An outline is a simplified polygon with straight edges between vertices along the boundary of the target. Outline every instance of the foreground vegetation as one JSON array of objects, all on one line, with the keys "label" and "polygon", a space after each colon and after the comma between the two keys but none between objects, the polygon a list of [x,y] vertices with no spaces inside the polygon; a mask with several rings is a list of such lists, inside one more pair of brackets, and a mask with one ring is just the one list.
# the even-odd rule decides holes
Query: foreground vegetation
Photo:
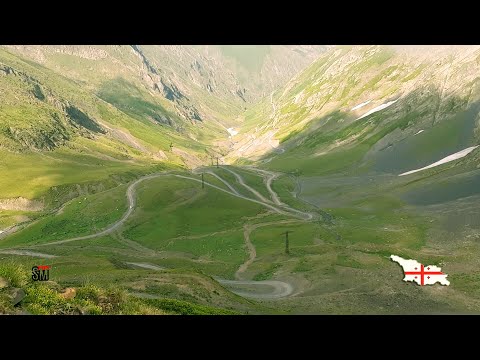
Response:
[{"label": "foreground vegetation", "polygon": [[32,282],[29,270],[26,266],[12,261],[0,264],[0,314],[66,315],[93,315],[126,314],[158,315],[169,314],[192,315],[229,315],[238,314],[235,311],[210,307],[176,299],[141,299],[128,294],[126,290],[117,286],[101,287],[92,283],[87,284],[74,288],[64,288],[58,283],[53,281],[43,282]]}]

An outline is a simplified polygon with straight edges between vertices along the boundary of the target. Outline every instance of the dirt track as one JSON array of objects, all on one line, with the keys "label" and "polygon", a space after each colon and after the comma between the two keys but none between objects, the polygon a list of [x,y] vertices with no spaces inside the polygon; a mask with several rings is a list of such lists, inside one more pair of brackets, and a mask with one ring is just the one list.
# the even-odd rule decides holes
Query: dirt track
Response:
[{"label": "dirt track", "polygon": [[[250,233],[257,228],[271,225],[282,224],[312,219],[313,215],[290,207],[281,201],[271,187],[271,183],[279,175],[263,170],[251,169],[264,175],[265,183],[273,201],[268,200],[244,182],[243,178],[232,170],[226,169],[236,176],[239,183],[255,195],[260,200],[252,199],[242,195],[227,181],[211,171],[207,171],[225,184],[232,191],[228,191],[205,181],[205,185],[239,198],[260,204],[276,212],[296,219],[262,223],[244,226],[244,236],[246,248],[249,256],[246,262],[241,265],[235,274],[235,280],[216,279],[222,284],[232,287],[237,287],[231,291],[242,296],[261,299],[276,299],[290,295],[293,291],[293,287],[289,284],[281,281],[254,281],[241,279],[241,275],[256,258],[256,250],[250,239]],[[52,245],[57,245],[104,236],[115,232],[119,237],[133,247],[134,241],[122,238],[121,233],[121,227],[134,211],[136,206],[136,188],[143,181],[164,176],[173,176],[198,182],[203,182],[199,179],[176,174],[163,173],[145,176],[137,180],[128,187],[126,193],[129,207],[120,220],[112,224],[105,229],[94,234],[36,245],[28,246],[30,248]],[[0,249],[0,253],[51,258],[57,256],[18,249]],[[130,263],[135,266],[159,271],[159,267],[143,263]],[[152,256],[155,252],[138,244],[134,249],[147,253]],[[271,291],[251,291],[252,287],[259,289],[271,289]]]},{"label": "dirt track", "polygon": [[0,254],[17,255],[23,256],[27,256],[43,258],[53,258],[58,257],[54,255],[41,253],[33,252],[26,250],[16,250],[10,249],[12,250],[0,250]]},{"label": "dirt track", "polygon": [[155,178],[162,176],[166,176],[168,174],[157,174],[145,176],[137,180],[129,186],[126,193],[128,201],[128,208],[122,218],[105,229],[99,232],[89,235],[62,240],[58,241],[35,245],[30,247],[37,247],[51,245],[56,245],[82,240],[90,239],[107,235],[119,229],[120,226],[123,225],[133,212],[135,208],[136,204],[136,199],[134,195],[135,194],[134,190],[142,181]]},{"label": "dirt track", "polygon": [[246,224],[244,227],[244,238],[246,247],[249,254],[249,258],[241,265],[235,274],[235,278],[238,280],[242,280],[240,275],[245,272],[250,264],[255,260],[256,256],[256,250],[253,244],[250,239],[250,233],[254,230],[261,227],[273,225],[286,224],[299,221],[297,220],[280,220],[282,221],[269,222],[257,224],[250,225]]},{"label": "dirt track", "polygon": [[[238,295],[251,298],[268,300],[269,299],[277,299],[285,297],[291,295],[293,291],[293,286],[285,282],[273,280],[258,281],[246,280],[241,281],[237,280],[226,280],[217,278],[216,280],[221,284],[230,287],[237,287],[237,289],[229,289]],[[249,291],[246,289],[238,289],[239,284],[241,286],[250,286],[264,288],[266,287],[272,289],[267,293],[260,293],[257,291]]]}]

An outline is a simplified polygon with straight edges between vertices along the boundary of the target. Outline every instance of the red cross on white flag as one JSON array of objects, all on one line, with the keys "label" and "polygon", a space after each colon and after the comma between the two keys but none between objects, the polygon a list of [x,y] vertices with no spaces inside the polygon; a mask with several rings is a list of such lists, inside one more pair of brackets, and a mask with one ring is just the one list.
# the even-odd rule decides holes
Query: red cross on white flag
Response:
[{"label": "red cross on white flag", "polygon": [[390,259],[398,263],[402,266],[405,276],[403,280],[406,281],[413,281],[422,286],[427,285],[432,285],[438,282],[442,285],[449,285],[450,283],[446,278],[448,275],[442,272],[440,268],[436,266],[432,265],[425,266],[415,260],[407,260],[395,255],[391,255]]}]

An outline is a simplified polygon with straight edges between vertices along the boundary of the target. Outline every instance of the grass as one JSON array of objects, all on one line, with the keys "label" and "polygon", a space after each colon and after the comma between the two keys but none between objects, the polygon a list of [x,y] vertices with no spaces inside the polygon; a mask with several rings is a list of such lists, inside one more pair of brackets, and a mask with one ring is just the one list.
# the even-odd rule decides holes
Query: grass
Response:
[{"label": "grass", "polygon": [[[241,175],[245,182],[251,187],[258,192],[267,199],[270,199],[270,195],[266,187],[262,177],[258,174],[251,171],[245,170],[240,169],[242,168],[233,168],[234,171]],[[248,197],[252,197],[257,198],[251,192]]]},{"label": "grass", "polygon": [[[138,189],[138,207],[124,228],[125,238],[156,251],[142,250],[116,235],[45,247],[40,250],[59,257],[44,259],[0,254],[0,276],[28,293],[20,308],[36,314],[88,313],[97,314],[224,314],[273,311],[296,313],[433,313],[478,312],[480,308],[477,264],[479,222],[475,193],[479,180],[474,171],[465,177],[444,168],[408,179],[372,175],[372,171],[398,171],[468,146],[477,140],[474,132],[477,108],[467,109],[463,98],[452,98],[441,103],[434,126],[431,121],[440,95],[429,90],[426,96],[419,90],[390,108],[357,122],[344,110],[371,97],[379,101],[401,89],[401,83],[420,78],[428,68],[424,63],[413,69],[408,63],[397,66],[389,49],[341,47],[326,54],[308,68],[286,92],[275,91],[279,129],[277,135],[287,150],[265,166],[289,174],[274,180],[273,188],[284,202],[298,209],[320,213],[323,217],[316,221],[258,227],[249,235],[258,255],[244,275],[251,280],[281,280],[292,284],[298,295],[278,300],[264,307],[226,291],[209,276],[230,278],[247,257],[243,236],[243,225],[286,219],[258,205],[189,180],[167,177],[144,182]],[[171,142],[193,154],[205,154],[206,144],[220,134],[209,121],[193,126],[174,116],[179,132],[163,122],[173,107],[147,93],[133,78],[111,68],[107,59],[98,62],[60,55],[49,60],[64,66],[75,81],[57,76],[53,72],[0,50],[0,60],[31,74],[38,82],[27,83],[8,76],[0,79],[2,89],[0,171],[9,175],[0,179],[0,198],[22,197],[45,200],[47,211],[74,197],[60,215],[7,210],[0,212],[0,226],[7,227],[26,215],[39,221],[1,242],[4,247],[45,242],[96,232],[117,220],[125,210],[125,184],[142,174],[165,168],[138,150],[110,136],[85,134],[81,127],[100,132],[93,121],[99,120],[133,135],[149,152],[165,151],[171,163],[181,160],[167,151]],[[416,259],[426,264],[440,264],[452,283],[450,287],[421,287],[403,282],[401,269],[387,258],[392,254]],[[246,112],[240,135],[265,122],[273,110],[268,96]],[[31,284],[28,271],[33,264],[51,264],[52,284]],[[65,122],[61,111],[46,100],[50,98],[67,100],[81,112],[71,112],[79,128]],[[239,169],[247,182],[265,196],[269,196],[260,177]],[[94,79],[88,70],[73,76],[73,69],[88,64],[109,73],[104,78]],[[329,71],[340,65],[345,54],[364,59],[347,65],[340,75],[331,77]],[[229,172],[214,169],[242,194],[253,197]],[[319,210],[292,196],[298,179],[306,198],[319,206]],[[207,96],[204,105],[226,113],[234,109]],[[75,301],[65,301],[58,292],[68,285],[78,289]],[[16,312],[9,304],[6,292],[0,289],[0,312]],[[142,262],[163,267],[161,271],[133,268],[126,262]],[[331,145],[355,137],[355,141],[316,156]],[[127,292],[141,292],[161,299],[134,298]],[[290,232],[290,254],[285,254],[284,231]],[[425,127],[424,134],[404,137],[418,127]],[[226,189],[225,185],[207,174],[205,180]],[[52,150],[39,153],[25,151],[24,146]],[[462,168],[472,170],[477,165],[474,158]],[[304,96],[295,105],[292,99],[302,91]],[[123,49],[120,56],[137,61]],[[31,119],[38,119],[38,127],[31,127]],[[192,98],[201,93],[193,89]]]},{"label": "grass", "polygon": [[240,184],[238,182],[233,174],[224,169],[220,167],[221,168],[212,168],[211,170],[217,174],[219,176],[226,181],[240,194],[247,197],[254,196],[252,193]]},{"label": "grass", "polygon": [[25,229],[12,235],[2,242],[2,246],[12,246],[24,244],[33,244],[51,242],[57,240],[62,240],[79,236],[92,234],[101,231],[109,225],[120,219],[127,209],[127,201],[125,193],[127,186],[123,185],[97,194],[84,196],[76,198],[68,203],[61,214],[54,214],[48,215],[38,221]]},{"label": "grass", "polygon": [[[223,189],[227,191],[231,191],[224,183],[212,175],[210,174],[205,173],[204,176],[204,181]],[[201,178],[201,175],[196,175],[200,181]]]},{"label": "grass", "polygon": [[187,180],[169,177],[145,181],[138,187],[139,201],[139,207],[128,221],[126,234],[142,243],[156,247],[164,246],[167,239],[176,237],[210,233],[238,228],[242,225],[241,217],[247,214],[251,216],[264,211],[263,206],[238,198],[209,187],[201,188],[201,184]]},{"label": "grass", "polygon": [[19,154],[1,151],[0,172],[9,174],[9,176],[3,176],[0,180],[0,198],[13,198],[21,196],[30,199],[39,198],[46,195],[50,188],[65,185],[72,185],[89,182],[98,182],[106,180],[112,175],[124,173],[130,171],[140,173],[148,169],[147,164],[124,163],[105,160],[86,155],[80,155],[66,149],[61,149],[46,154],[36,153],[27,153]]},{"label": "grass", "polygon": [[[182,290],[178,289],[165,295],[158,289],[154,293],[160,299],[145,299],[132,296],[128,292],[137,290],[129,288],[129,281],[133,281],[137,284],[142,282],[145,277],[145,273],[141,271],[123,270],[112,268],[108,271],[102,268],[100,258],[90,258],[89,262],[96,262],[98,277],[85,277],[77,275],[74,282],[70,281],[65,275],[81,268],[88,262],[79,262],[83,258],[72,256],[71,259],[76,258],[76,262],[68,262],[52,259],[54,263],[50,272],[50,282],[31,282],[30,275],[31,262],[23,258],[0,262],[0,277],[7,282],[7,287],[0,290],[0,313],[17,313],[22,310],[32,314],[65,314],[73,315],[81,313],[95,315],[122,314],[141,314],[222,315],[229,315],[241,313],[248,309],[253,310],[256,306],[226,291],[207,277],[186,272],[181,272],[166,274],[151,273],[164,282],[172,281],[178,283],[179,277],[183,279]],[[11,306],[8,294],[13,287],[24,289],[26,296],[17,307]],[[74,287],[77,295],[72,299],[65,299],[59,294],[67,287]],[[187,296],[188,300],[180,299],[190,292],[194,296]],[[129,273],[129,276],[121,275],[120,272]],[[214,293],[209,296],[209,291]]]},{"label": "grass", "polygon": [[36,212],[25,211],[19,210],[0,210],[0,229],[4,229],[14,225],[22,222],[27,221],[40,215]]},{"label": "grass", "polygon": [[181,252],[194,255],[197,258],[206,262],[206,264],[200,264],[194,267],[200,268],[214,275],[226,277],[230,277],[247,258],[244,248],[243,231],[233,231],[223,234],[206,236],[202,238],[192,239],[180,239],[169,241],[163,248],[164,250]]},{"label": "grass", "polygon": [[[89,283],[76,288],[76,296],[72,299],[66,299],[61,296],[61,287],[57,282],[39,283],[28,282],[29,274],[27,269],[18,264],[12,262],[0,265],[0,274],[8,283],[9,287],[19,287],[24,289],[26,295],[20,304],[20,309],[34,315],[63,315],[87,314],[92,315],[115,314],[147,314],[151,315],[170,314],[193,315],[229,315],[239,313],[235,311],[197,304],[175,299],[151,299],[143,300],[129,296],[127,292],[118,286],[112,286],[104,287]],[[7,289],[0,289],[0,313],[14,313],[19,310],[12,307],[6,294]]]},{"label": "grass", "polygon": [[315,212],[316,208],[296,197],[292,194],[294,193],[298,196],[299,194],[295,193],[301,191],[297,188],[296,179],[294,176],[280,176],[273,181],[271,186],[273,191],[278,195],[282,202],[288,205],[293,208],[306,211],[311,211]]},{"label": "grass", "polygon": [[[195,183],[182,179],[166,177],[145,182],[139,186],[138,208],[127,222],[125,234],[128,238],[133,239],[150,248],[161,250],[176,251],[190,254],[198,258],[215,262],[210,270],[214,273],[226,276],[231,276],[238,266],[245,260],[246,254],[243,248],[242,219],[245,215],[252,216],[264,212],[264,208],[260,205],[243,200],[208,187],[202,189],[200,184]],[[208,262],[195,266],[209,267]]]},{"label": "grass", "polygon": [[291,224],[282,224],[271,226],[262,227],[257,229],[251,233],[250,238],[253,244],[255,245],[259,262],[263,257],[276,256],[283,256],[285,252],[285,232],[289,230],[289,242],[290,256],[302,256],[306,250],[306,247],[314,245],[314,239],[320,236],[321,230],[317,224],[309,223],[293,223]]},{"label": "grass", "polygon": [[240,313],[230,310],[224,309],[220,309],[208,306],[202,305],[198,305],[179,300],[171,299],[148,299],[144,301],[145,303],[161,309],[169,313],[185,315],[236,315]]},{"label": "grass", "polygon": [[280,264],[276,263],[275,264],[271,264],[269,268],[267,268],[264,272],[258,273],[253,277],[253,280],[256,281],[262,281],[271,279],[275,272],[280,266]]}]

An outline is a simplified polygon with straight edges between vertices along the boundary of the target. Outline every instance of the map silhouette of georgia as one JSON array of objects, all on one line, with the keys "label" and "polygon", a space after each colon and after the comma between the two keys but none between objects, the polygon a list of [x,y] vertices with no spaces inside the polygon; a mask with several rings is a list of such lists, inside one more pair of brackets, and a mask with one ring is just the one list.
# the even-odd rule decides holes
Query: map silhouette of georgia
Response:
[{"label": "map silhouette of georgia", "polygon": [[448,275],[441,272],[441,268],[433,265],[429,265],[425,266],[415,260],[411,259],[407,260],[395,255],[391,255],[390,259],[396,262],[402,266],[405,276],[403,280],[406,281],[412,281],[422,286],[427,285],[432,285],[438,282],[442,285],[448,286],[450,283],[446,278]]}]

